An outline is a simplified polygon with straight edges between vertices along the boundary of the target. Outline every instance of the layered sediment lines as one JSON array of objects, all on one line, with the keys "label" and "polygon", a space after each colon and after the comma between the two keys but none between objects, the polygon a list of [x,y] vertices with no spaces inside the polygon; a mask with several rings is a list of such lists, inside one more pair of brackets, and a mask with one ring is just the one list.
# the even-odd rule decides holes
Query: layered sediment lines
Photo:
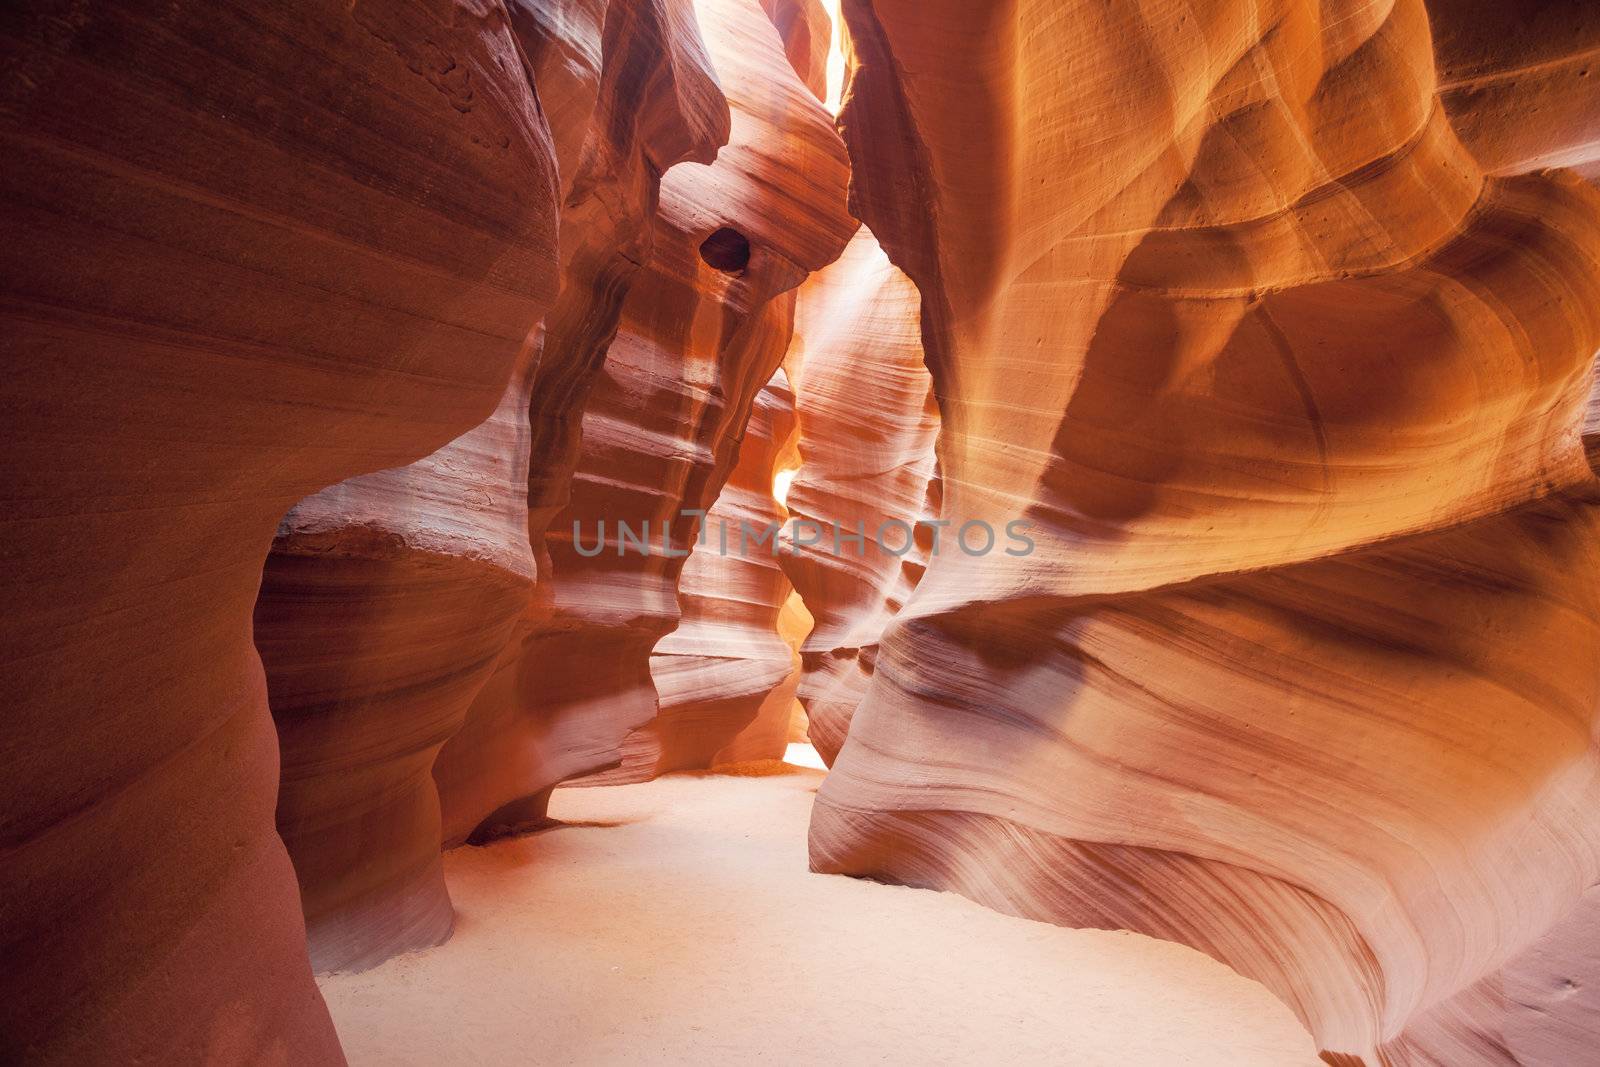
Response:
[{"label": "layered sediment lines", "polygon": [[267,562],[253,620],[279,739],[281,773],[276,821],[298,876],[313,968],[319,972],[367,968],[396,953],[437,944],[449,935],[454,920],[440,864],[438,803],[430,768],[439,747],[456,729],[532,594],[534,563],[527,539],[525,426],[527,372],[522,372],[493,419],[411,466],[352,479],[305,500],[284,519]]},{"label": "layered sediment lines", "polygon": [[[266,568],[254,621],[283,756],[277,821],[298,875],[313,965],[319,971],[367,968],[396,953],[440,943],[454,924],[440,860],[441,825],[432,767],[439,748],[455,733],[531,601],[536,570],[528,507],[535,412],[544,431],[580,416],[583,396],[556,386],[565,377],[580,376],[589,353],[548,345],[543,329],[533,336],[492,419],[411,466],[352,479],[303,501],[283,521]],[[619,266],[624,277],[647,246],[660,172],[686,157],[709,162],[727,131],[727,115],[686,0],[513,4],[513,28],[551,115],[564,200],[559,237],[566,252],[556,320],[605,318],[605,297],[594,292],[594,275]],[[562,453],[544,447],[534,485],[544,487],[560,477]]]},{"label": "layered sediment lines", "polygon": [[[720,495],[705,517],[702,532],[680,574],[678,627],[656,643],[649,662],[658,701],[657,716],[625,739],[621,766],[604,777],[605,781],[642,781],[670,771],[707,769],[722,763],[781,759],[787,744],[799,665],[797,652],[781,632],[780,619],[794,589],[780,567],[769,528],[788,520],[788,512],[772,495],[778,470],[793,466],[797,426],[793,393],[781,368],[758,394],[739,449],[738,461]],[[764,547],[754,545],[755,534],[761,533]]]},{"label": "layered sediment lines", "polygon": [[1600,8],[1586,0],[1508,0],[1487,5],[1476,0],[1426,0],[1435,46],[1441,101],[1459,135],[1487,172],[1497,174],[1525,173],[1544,168],[1572,167],[1592,180],[1600,175]]},{"label": "layered sediment lines", "polygon": [[939,450],[944,520],[1031,523],[1032,553],[940,554],[883,640],[875,676],[814,812],[811,853],[816,868],[956,889],[998,908],[1067,924],[1127,927],[1192,944],[1266,983],[1305,1018],[1330,1063],[1425,1064],[1561,1063],[1497,1043],[1456,1059],[1488,979],[1562,919],[1600,875],[1595,711],[1600,693],[1600,532],[1579,430],[1600,330],[1600,196],[1569,172],[1486,179],[1513,166],[1463,146],[1438,95],[1428,17],[1420,3],[1098,5],[857,2],[845,4],[857,62],[843,119],[855,166],[853,204],[922,294],[924,343],[943,419]]},{"label": "layered sediment lines", "polygon": [[0,790],[0,1060],[35,1063],[339,1063],[343,1058],[310,973],[294,874],[273,825],[278,753],[250,623],[260,572],[279,519],[297,500],[353,475],[411,463],[486,419],[501,396],[528,331],[555,296],[557,192],[554,143],[501,4],[303,3],[286,6],[137,1],[109,6],[9,5],[0,33],[8,64],[0,116],[7,229],[0,265],[5,293],[0,413],[10,450],[2,485],[7,704],[0,740],[6,771]]},{"label": "layered sediment lines", "polygon": [[[542,567],[535,600],[457,734],[442,750],[435,767],[447,844],[479,839],[542,820],[549,790],[558,782],[619,763],[623,738],[657,714],[649,654],[678,619],[677,581],[699,525],[682,511],[709,511],[736,462],[741,434],[757,393],[779,366],[792,329],[793,291],[808,274],[836,258],[855,226],[845,209],[846,155],[828,115],[791,68],[776,28],[756,0],[703,0],[696,7],[704,39],[732,113],[732,135],[714,164],[676,166],[662,179],[649,259],[619,301],[620,316],[594,373],[566,384],[590,394],[581,424],[581,451],[570,447],[571,491],[529,488]],[[586,344],[600,332],[576,321],[560,343]]]},{"label": "layered sediment lines", "polygon": [[[787,361],[797,383],[801,462],[786,500],[792,516],[782,564],[816,623],[801,648],[804,667],[797,694],[808,716],[808,736],[824,759],[831,762],[843,742],[851,716],[868,686],[882,633],[911,592],[934,545],[932,528],[916,524],[938,516],[934,446],[939,420],[920,341],[920,303],[915,286],[891,263],[866,227],[861,228],[840,260],[814,275],[799,292],[795,339]],[[945,533],[938,548],[949,552],[952,535]]]}]

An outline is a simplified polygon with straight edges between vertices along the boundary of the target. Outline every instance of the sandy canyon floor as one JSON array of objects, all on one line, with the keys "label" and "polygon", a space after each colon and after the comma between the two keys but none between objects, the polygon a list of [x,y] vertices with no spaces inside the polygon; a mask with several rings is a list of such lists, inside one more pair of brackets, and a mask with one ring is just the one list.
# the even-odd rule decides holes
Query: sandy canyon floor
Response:
[{"label": "sandy canyon floor", "polygon": [[996,914],[955,895],[813,874],[807,870],[806,827],[821,771],[775,762],[748,776],[676,775],[638,786],[558,789],[550,812],[565,825],[527,837],[449,852],[444,861],[459,920],[454,937],[443,947],[398,958],[368,973],[330,976],[321,983],[352,1065],[640,1064],[715,1063],[1066,1064],[1075,1067],[1311,1067],[1319,1063],[1304,1028],[1265,989],[1191,949],[1126,933],[1067,929]]}]

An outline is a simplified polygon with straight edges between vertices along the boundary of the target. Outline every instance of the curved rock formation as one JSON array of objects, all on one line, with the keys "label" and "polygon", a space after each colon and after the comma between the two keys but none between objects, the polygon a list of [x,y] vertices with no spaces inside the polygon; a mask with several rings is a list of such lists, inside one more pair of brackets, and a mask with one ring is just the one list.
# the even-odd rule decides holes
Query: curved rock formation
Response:
[{"label": "curved rock formation", "polygon": [[1565,1067],[1593,1060],[1595,1035],[1600,1032],[1600,1002],[1594,990],[1600,981],[1600,888],[1592,887],[1574,908],[1541,938],[1494,974],[1410,1024],[1408,1031],[1408,1056],[1399,1062],[1507,1067]]},{"label": "curved rock formation", "polygon": [[[796,424],[794,395],[781,368],[758,394],[739,447],[737,464],[704,521],[702,543],[693,545],[679,577],[678,627],[655,645],[650,660],[651,677],[658,696],[658,713],[649,723],[627,735],[619,769],[601,777],[604,782],[642,781],[670,771],[706,769],[722,763],[783,758],[800,666],[796,652],[780,632],[780,616],[794,589],[771,551],[737,551],[740,528],[759,530],[787,520],[788,514],[772,495],[776,473],[793,465]],[[724,535],[735,544],[722,548]]]},{"label": "curved rock formation", "polygon": [[1487,181],[1437,104],[1428,21],[1420,1],[1253,5],[851,2],[845,5],[857,64],[844,115],[859,213],[922,292],[924,341],[944,420],[940,451],[946,521],[1027,522],[1032,551],[939,555],[884,641],[876,675],[813,815],[815,867],[954,889],[1002,909],[1074,925],[1125,927],[1195,945],[1265,983],[1298,1010],[1334,1064],[1460,1064],[1441,1054],[1434,1021],[1470,1013],[1460,998],[1555,923],[1600,876],[1596,710],[1600,696],[1600,532],[1578,428],[1600,330],[1600,195],[1568,173]]},{"label": "curved rock formation", "polygon": [[[542,820],[549,791],[556,783],[618,763],[623,738],[657,712],[649,652],[677,624],[677,580],[698,526],[679,512],[710,509],[734,464],[740,435],[756,394],[781,362],[792,329],[793,291],[808,273],[835,259],[855,226],[845,210],[846,158],[827,114],[790,69],[777,31],[755,0],[699,0],[700,26],[734,118],[729,142],[712,165],[680,164],[663,178],[651,257],[621,301],[621,321],[607,349],[603,332],[575,322],[561,344],[599,339],[605,365],[569,387],[592,391],[582,420],[582,445],[568,502],[550,522],[561,493],[529,489],[549,524],[539,594],[457,735],[444,747],[435,766],[447,844],[476,840]],[[634,540],[623,542],[618,524],[626,524]]]},{"label": "curved rock formation", "polygon": [[832,22],[819,0],[760,0],[761,5],[774,23],[784,43],[784,48],[792,67],[806,85],[819,100],[827,100],[827,64],[833,33]]},{"label": "curved rock formation", "polygon": [[806,524],[786,547],[782,564],[816,623],[801,648],[805,667],[798,694],[809,718],[808,737],[830,764],[842,744],[850,719],[871,678],[880,636],[916,584],[937,532],[948,551],[949,533],[922,526],[923,543],[916,542],[917,523],[938,516],[938,506],[928,507],[939,418],[919,336],[920,303],[915,286],[891,264],[870,232],[863,226],[839,261],[810,278],[800,293],[790,365],[797,377],[801,464],[786,501],[796,522]]},{"label": "curved rock formation", "polygon": [[528,373],[522,371],[493,418],[443,449],[407,467],[352,479],[301,502],[284,520],[268,559],[255,612],[256,645],[262,657],[282,755],[277,822],[299,882],[313,969],[319,972],[368,968],[397,953],[441,943],[454,923],[440,862],[438,801],[430,770],[439,746],[456,730],[530,597],[535,567],[527,540],[525,427]]},{"label": "curved rock formation", "polygon": [[1600,175],[1600,9],[1586,0],[1426,0],[1437,58],[1440,97],[1459,136],[1489,174],[1517,174],[1544,168],[1573,167],[1592,179]]},{"label": "curved rock formation", "polygon": [[557,196],[552,138],[499,3],[303,2],[288,6],[133,0],[110,6],[23,1],[0,18],[7,68],[0,108],[6,236],[0,258],[5,295],[0,411],[10,453],[3,481],[5,708],[0,740],[6,770],[0,790],[0,1060],[33,1063],[319,1064],[343,1061],[310,972],[293,872],[273,826],[277,749],[250,625],[257,584],[277,521],[296,500],[355,474],[413,462],[488,417],[531,328],[555,294]]},{"label": "curved rock formation", "polygon": [[[313,966],[318,971],[368,968],[397,953],[440,943],[454,924],[441,866],[439,802],[431,771],[438,749],[459,727],[529,602],[536,569],[529,534],[530,410],[556,413],[541,429],[578,414],[555,405],[583,400],[551,384],[576,370],[558,363],[568,352],[534,344],[492,419],[412,466],[353,479],[301,502],[284,521],[269,559],[256,612],[256,641],[263,658],[283,756],[277,821],[299,878]],[[605,317],[593,284],[597,273],[610,269],[620,285],[646,242],[659,176],[683,151],[706,163],[726,133],[725,109],[686,3],[675,0],[513,4],[513,23],[554,128],[565,199],[560,237],[568,255],[555,316]]]}]

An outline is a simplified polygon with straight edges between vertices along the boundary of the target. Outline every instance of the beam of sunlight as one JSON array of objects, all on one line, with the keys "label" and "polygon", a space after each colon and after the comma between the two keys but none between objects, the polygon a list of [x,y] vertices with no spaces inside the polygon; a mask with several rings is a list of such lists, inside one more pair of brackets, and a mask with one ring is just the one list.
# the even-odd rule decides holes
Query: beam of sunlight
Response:
[{"label": "beam of sunlight", "polygon": [[827,766],[810,743],[791,743],[787,746],[783,762],[793,765],[827,771]]},{"label": "beam of sunlight", "polygon": [[840,0],[821,0],[832,22],[832,31],[827,68],[827,85],[828,89],[826,105],[833,114],[837,115],[840,110],[845,71],[845,60],[843,52],[843,32]]}]

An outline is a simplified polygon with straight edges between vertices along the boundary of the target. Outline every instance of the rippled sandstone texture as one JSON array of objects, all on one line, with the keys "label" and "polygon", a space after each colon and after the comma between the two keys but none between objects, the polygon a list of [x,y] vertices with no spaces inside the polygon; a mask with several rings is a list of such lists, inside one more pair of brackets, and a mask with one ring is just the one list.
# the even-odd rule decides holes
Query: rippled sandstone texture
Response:
[{"label": "rippled sandstone texture", "polygon": [[[756,394],[778,368],[792,329],[793,291],[809,273],[836,258],[855,226],[845,209],[846,156],[828,115],[790,68],[781,38],[757,0],[702,0],[696,6],[705,42],[732,112],[732,134],[714,164],[675,166],[662,180],[651,255],[621,302],[620,321],[594,376],[573,386],[590,390],[569,496],[530,492],[530,500],[561,503],[547,510],[540,583],[534,602],[456,736],[443,747],[435,767],[448,845],[541,821],[549,791],[558,782],[617,764],[624,737],[657,713],[649,653],[678,620],[677,580],[698,527],[679,512],[710,509],[735,463],[740,435]],[[647,547],[619,538],[619,522],[637,536],[648,521]],[[584,553],[572,540],[576,524]]]},{"label": "rippled sandstone texture", "polygon": [[0,260],[6,294],[0,407],[9,453],[3,483],[5,714],[0,727],[0,955],[0,1060],[36,1063],[342,1063],[336,1037],[311,977],[293,871],[273,826],[278,754],[250,622],[258,581],[278,520],[297,500],[355,474],[414,462],[485,419],[501,396],[526,335],[555,295],[557,195],[553,141],[499,3],[306,2],[260,5],[133,0],[115,5],[8,4],[0,25],[7,66],[0,103],[6,235]]},{"label": "rippled sandstone texture", "polygon": [[738,460],[719,497],[707,513],[701,541],[694,544],[680,574],[677,628],[654,645],[649,666],[658,701],[657,716],[624,739],[621,767],[603,777],[604,782],[643,781],[671,771],[707,769],[723,763],[783,758],[799,669],[796,651],[781,632],[780,618],[793,589],[771,550],[736,550],[741,529],[756,531],[787,520],[788,514],[772,495],[777,470],[793,466],[796,424],[794,395],[781,368],[758,394],[739,447]]},{"label": "rippled sandstone texture", "polygon": [[[926,526],[918,544],[916,523],[937,517],[934,445],[939,420],[920,339],[918,290],[890,261],[869,230],[861,228],[840,260],[810,278],[799,293],[795,338],[788,359],[797,379],[801,463],[786,500],[794,520],[802,525],[789,540],[782,564],[816,623],[801,648],[804,665],[798,695],[809,719],[808,736],[824,760],[832,762],[844,740],[850,718],[870,683],[881,635],[914,587],[934,546]],[[944,531],[939,549],[949,551],[950,533]]]},{"label": "rippled sandstone texture", "polygon": [[1488,179],[1437,102],[1429,23],[1421,3],[1005,4],[846,2],[858,64],[844,118],[859,213],[922,292],[925,345],[941,405],[944,517],[1035,523],[1030,557],[940,555],[884,640],[875,677],[813,815],[815,867],[958,890],[997,908],[1073,925],[1126,927],[1197,946],[1271,987],[1305,1018],[1331,1063],[1450,1065],[1518,1063],[1498,1040],[1456,1056],[1483,981],[1561,919],[1600,875],[1595,712],[1600,691],[1600,531],[1577,427],[1600,331],[1600,196],[1568,172]]},{"label": "rippled sandstone texture", "polygon": [[[314,970],[367,968],[397,953],[438,944],[454,925],[440,859],[441,826],[432,766],[439,748],[457,729],[530,601],[535,577],[528,506],[532,411],[545,416],[540,429],[571,423],[584,397],[553,384],[580,373],[569,350],[545,349],[543,329],[533,337],[493,418],[413,465],[352,479],[301,502],[284,520],[268,561],[254,621],[283,756],[277,820],[299,880]],[[727,112],[686,0],[586,0],[512,6],[513,26],[554,126],[564,204],[560,235],[566,258],[555,318],[604,319],[606,296],[595,296],[595,276],[608,271],[619,286],[647,250],[659,174],[686,154],[708,163],[727,134]],[[538,485],[549,485],[562,453],[541,448]]]}]

